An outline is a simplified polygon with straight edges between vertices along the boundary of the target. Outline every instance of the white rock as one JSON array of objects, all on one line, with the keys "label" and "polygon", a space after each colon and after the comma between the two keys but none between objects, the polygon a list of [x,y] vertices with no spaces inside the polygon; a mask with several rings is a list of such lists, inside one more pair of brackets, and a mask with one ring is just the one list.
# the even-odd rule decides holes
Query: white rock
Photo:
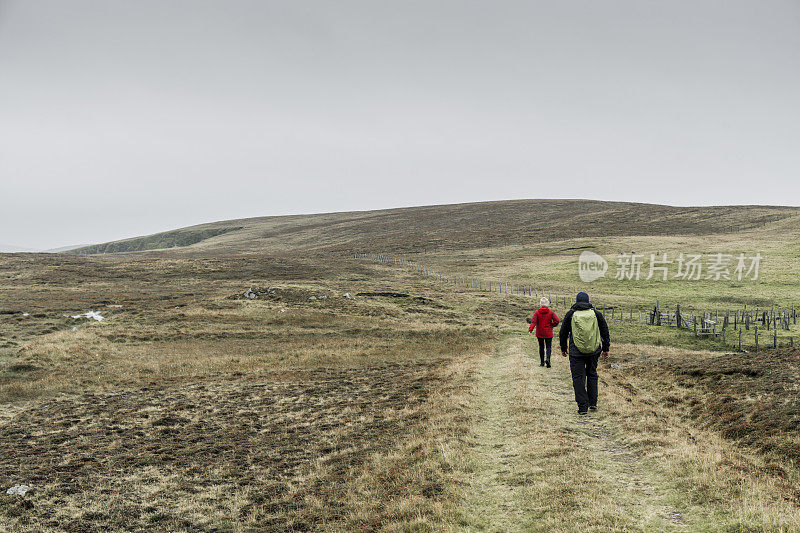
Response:
[{"label": "white rock", "polygon": [[243,296],[248,299],[252,300],[257,298],[258,296],[257,292],[253,291],[252,289],[248,289],[248,290],[244,292]]},{"label": "white rock", "polygon": [[18,484],[6,490],[6,495],[15,495],[24,496],[28,492],[32,490],[30,486],[22,484]]},{"label": "white rock", "polygon": [[621,365],[620,365],[616,363],[613,363],[609,366],[613,369],[618,369],[622,368]]},{"label": "white rock", "polygon": [[353,299],[353,298],[349,292],[344,294],[344,298],[349,299]]},{"label": "white rock", "polygon": [[25,312],[21,315],[24,317],[26,317],[30,316],[29,313]]},{"label": "white rock", "polygon": [[93,311],[89,311],[89,312],[82,314],[72,316],[73,319],[78,319],[82,318],[93,319],[97,321],[103,321],[104,317],[98,312]]},{"label": "white rock", "polygon": [[310,301],[316,301],[317,299],[317,297],[316,296],[312,296],[307,299]]}]

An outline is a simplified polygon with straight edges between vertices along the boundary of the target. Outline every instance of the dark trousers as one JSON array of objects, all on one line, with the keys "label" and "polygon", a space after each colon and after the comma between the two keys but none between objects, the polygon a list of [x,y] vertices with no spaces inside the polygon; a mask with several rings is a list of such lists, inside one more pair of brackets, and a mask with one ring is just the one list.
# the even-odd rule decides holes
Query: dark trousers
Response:
[{"label": "dark trousers", "polygon": [[598,397],[598,379],[597,368],[599,357],[599,355],[589,355],[577,357],[570,356],[569,358],[575,396],[575,400],[580,410],[586,410],[590,406],[596,406]]},{"label": "dark trousers", "polygon": [[[552,338],[538,338],[539,350],[540,358],[542,363],[545,363],[545,361],[549,364],[551,359],[552,345]],[[546,353],[546,359],[544,358]]]}]

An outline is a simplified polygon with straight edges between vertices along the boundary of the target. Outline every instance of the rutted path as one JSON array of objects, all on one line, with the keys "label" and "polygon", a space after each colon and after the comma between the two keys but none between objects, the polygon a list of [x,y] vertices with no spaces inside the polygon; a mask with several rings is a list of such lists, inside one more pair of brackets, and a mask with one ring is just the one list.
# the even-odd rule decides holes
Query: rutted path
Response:
[{"label": "rutted path", "polygon": [[459,529],[470,531],[504,531],[641,530],[691,530],[694,519],[704,523],[707,518],[702,510],[688,505],[674,483],[649,462],[624,445],[615,435],[612,419],[603,413],[603,394],[609,394],[601,384],[600,411],[579,418],[573,398],[567,362],[558,354],[553,354],[553,369],[539,367],[538,354],[532,358],[533,344],[516,336],[502,340],[495,353],[485,358],[477,378],[476,407],[480,414],[470,436],[469,449],[463,468],[469,492],[462,506]]}]

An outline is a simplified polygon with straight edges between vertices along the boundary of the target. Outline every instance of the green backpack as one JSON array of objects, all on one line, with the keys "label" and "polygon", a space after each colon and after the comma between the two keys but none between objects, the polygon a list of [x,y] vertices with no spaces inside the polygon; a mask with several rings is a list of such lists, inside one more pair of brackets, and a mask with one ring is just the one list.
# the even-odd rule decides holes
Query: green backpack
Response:
[{"label": "green backpack", "polygon": [[575,345],[579,352],[583,354],[594,354],[601,347],[601,337],[597,317],[593,309],[574,311],[571,321],[571,328],[572,338]]}]

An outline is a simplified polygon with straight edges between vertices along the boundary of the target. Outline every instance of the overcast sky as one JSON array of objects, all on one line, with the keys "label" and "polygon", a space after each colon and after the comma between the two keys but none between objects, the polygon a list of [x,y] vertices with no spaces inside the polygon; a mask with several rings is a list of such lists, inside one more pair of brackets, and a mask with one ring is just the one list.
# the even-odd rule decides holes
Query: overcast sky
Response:
[{"label": "overcast sky", "polygon": [[134,236],[209,221],[243,217],[518,198],[589,198],[694,205],[750,203],[800,205],[800,3],[796,0],[408,1],[328,1],[0,0],[0,243],[40,249]]}]

